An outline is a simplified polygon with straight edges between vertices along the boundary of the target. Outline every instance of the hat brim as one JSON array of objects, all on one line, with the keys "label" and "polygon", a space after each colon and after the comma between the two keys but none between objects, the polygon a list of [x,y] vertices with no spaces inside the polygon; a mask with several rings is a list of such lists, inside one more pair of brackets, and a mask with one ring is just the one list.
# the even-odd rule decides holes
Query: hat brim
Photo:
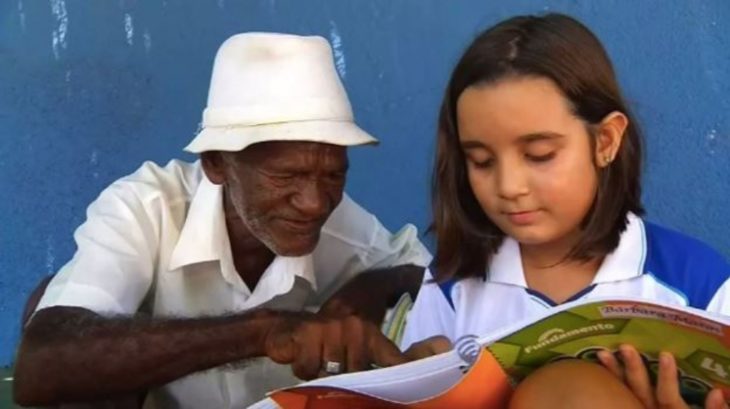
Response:
[{"label": "hat brim", "polygon": [[345,146],[352,146],[370,144],[377,144],[379,141],[350,121],[301,121],[241,127],[209,127],[202,130],[184,150],[193,153],[201,153],[207,151],[240,151],[253,144],[270,141],[303,141],[323,143]]}]

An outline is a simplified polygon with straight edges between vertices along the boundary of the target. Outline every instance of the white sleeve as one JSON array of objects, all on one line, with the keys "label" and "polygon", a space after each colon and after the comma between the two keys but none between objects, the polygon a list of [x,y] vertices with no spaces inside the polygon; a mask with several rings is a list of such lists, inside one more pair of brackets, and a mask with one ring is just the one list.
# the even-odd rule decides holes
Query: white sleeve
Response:
[{"label": "white sleeve", "polygon": [[348,195],[344,195],[342,201],[332,214],[322,229],[320,240],[313,254],[313,258],[318,290],[316,302],[322,302],[327,299],[339,288],[361,272],[371,269],[381,268],[403,264],[411,264],[428,266],[432,256],[418,238],[417,229],[409,224],[395,234],[391,234],[374,216],[351,199]]},{"label": "white sleeve", "polygon": [[376,223],[370,247],[365,257],[366,268],[373,268],[386,267],[405,264],[412,264],[420,266],[429,266],[432,256],[418,238],[418,233],[416,227],[411,224],[407,224],[394,234],[391,234],[379,221],[375,220]]},{"label": "white sleeve", "polygon": [[730,316],[730,278],[724,282],[716,292],[710,301],[706,309],[709,313],[710,312],[727,316]]},{"label": "white sleeve", "polygon": [[416,227],[408,223],[393,235],[380,221],[348,196],[344,195],[342,201],[323,228],[323,233],[328,236],[336,237],[344,243],[349,243],[357,251],[361,270],[386,267],[404,264],[413,264],[425,267],[429,265],[432,257],[429,252],[419,239]]},{"label": "white sleeve", "polygon": [[71,306],[85,308],[101,314],[132,314],[136,312],[151,286],[158,244],[156,229],[135,192],[122,182],[117,182],[106,188],[87,210],[87,219],[73,234],[78,248],[72,259],[60,269],[47,288],[36,310],[54,306]]},{"label": "white sleeve", "polygon": [[456,315],[451,303],[447,299],[440,285],[432,280],[432,273],[427,269],[424,275],[424,279],[413,307],[408,315],[400,350],[406,350],[414,343],[436,335],[443,335],[453,341],[455,328]]}]

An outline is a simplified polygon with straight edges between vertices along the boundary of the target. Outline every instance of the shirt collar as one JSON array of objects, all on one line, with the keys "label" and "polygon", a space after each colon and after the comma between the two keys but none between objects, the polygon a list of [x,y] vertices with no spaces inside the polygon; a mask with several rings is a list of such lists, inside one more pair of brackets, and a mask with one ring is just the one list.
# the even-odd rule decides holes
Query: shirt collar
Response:
[{"label": "shirt collar", "polygon": [[490,281],[519,286],[523,287],[527,287],[522,264],[519,243],[512,238],[507,236],[504,239],[496,254],[492,258],[487,275],[487,280]]},{"label": "shirt collar", "polygon": [[209,181],[205,175],[201,175],[201,180],[189,206],[185,221],[177,242],[170,258],[169,269],[173,271],[187,265],[209,261],[220,260],[222,256],[221,248],[224,243],[228,243],[228,237],[223,207],[222,187]]},{"label": "shirt collar", "polygon": [[[223,186],[212,183],[203,175],[190,204],[185,222],[171,256],[168,267],[170,271],[175,271],[185,266],[197,263],[219,260],[222,274],[229,283],[245,286],[236,271],[233,262],[223,207]],[[262,276],[260,282],[272,287],[276,279],[266,277],[273,275],[299,276],[306,280],[316,291],[316,280],[312,263],[311,254],[298,257],[276,256]]]},{"label": "shirt collar", "polygon": [[[593,284],[619,281],[633,278],[643,274],[646,255],[646,238],[643,221],[633,213],[628,213],[626,230],[620,236],[619,244],[615,250],[605,257],[594,279]],[[505,237],[504,241],[492,259],[487,276],[488,281],[527,287],[522,264],[519,245],[517,241],[510,237]]]},{"label": "shirt collar", "polygon": [[630,213],[627,216],[627,223],[626,230],[621,234],[618,247],[611,253],[606,256],[593,282],[598,283],[612,282],[630,279],[642,275],[644,271],[644,267],[647,251],[647,244],[645,230],[643,221],[636,214]]}]

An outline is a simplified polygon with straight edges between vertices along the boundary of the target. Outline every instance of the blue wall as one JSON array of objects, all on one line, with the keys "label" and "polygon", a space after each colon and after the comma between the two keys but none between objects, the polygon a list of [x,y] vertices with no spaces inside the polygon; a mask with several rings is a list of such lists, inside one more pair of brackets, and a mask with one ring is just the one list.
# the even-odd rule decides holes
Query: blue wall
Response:
[{"label": "blue wall", "polygon": [[210,1],[184,0],[0,0],[0,283],[0,366],[11,363],[19,332],[18,319],[24,300],[39,278],[57,270],[73,253],[72,231],[83,221],[85,208],[107,184],[150,159],[163,163],[174,157],[191,158],[180,152],[196,131],[205,102],[212,59],[219,43],[234,33],[251,30],[283,31],[326,36],[335,46],[339,66],[361,125],[382,139],[381,147],[353,149],[348,190],[393,229],[410,220],[423,229],[428,219],[428,186],[436,110],[450,69],[463,48],[479,29],[514,14],[553,11],[567,12],[585,21],[603,40],[613,58],[626,93],[642,121],[649,142],[645,194],[650,218],[704,239],[730,258],[730,1],[579,1],[307,0]]}]

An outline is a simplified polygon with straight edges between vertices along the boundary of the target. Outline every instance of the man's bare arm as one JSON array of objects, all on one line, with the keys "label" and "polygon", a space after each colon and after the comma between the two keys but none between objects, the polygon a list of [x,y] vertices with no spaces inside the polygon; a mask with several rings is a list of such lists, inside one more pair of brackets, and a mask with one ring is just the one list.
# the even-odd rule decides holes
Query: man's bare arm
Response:
[{"label": "man's bare arm", "polygon": [[302,379],[311,379],[324,374],[322,367],[324,361],[340,362],[344,371],[365,370],[373,365],[386,366],[407,362],[406,358],[379,330],[377,326],[356,316],[328,317],[302,312],[280,312],[261,310],[223,317],[194,319],[106,318],[84,309],[68,307],[52,307],[38,312],[25,329],[15,369],[15,401],[22,405],[44,405],[97,400],[149,389],[198,371],[254,357],[266,356],[281,364],[290,364],[295,375]]},{"label": "man's bare arm", "polygon": [[126,318],[104,318],[86,309],[71,307],[53,307],[39,311],[26,328],[21,343],[15,370],[15,400],[22,405],[44,405],[62,402],[86,401],[138,391],[161,385],[188,374],[231,362],[264,355],[264,344],[267,331],[281,314],[264,310],[238,315],[212,318],[160,320],[142,317]]}]

